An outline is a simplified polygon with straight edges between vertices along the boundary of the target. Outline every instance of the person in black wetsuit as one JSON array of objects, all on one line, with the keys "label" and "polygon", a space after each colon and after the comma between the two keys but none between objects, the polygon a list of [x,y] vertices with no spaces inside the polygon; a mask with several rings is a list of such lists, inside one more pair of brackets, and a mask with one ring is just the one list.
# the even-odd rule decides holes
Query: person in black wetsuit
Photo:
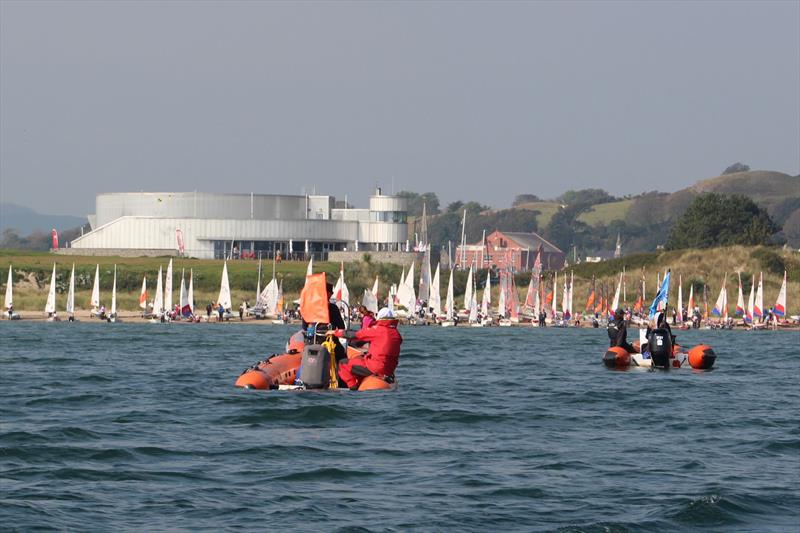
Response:
[{"label": "person in black wetsuit", "polygon": [[626,322],[624,319],[624,311],[620,308],[615,311],[614,320],[609,322],[607,330],[610,341],[610,347],[620,346],[630,353],[637,351],[627,341],[627,327]]},{"label": "person in black wetsuit", "polygon": [[653,329],[665,329],[669,334],[672,342],[672,346],[676,345],[675,344],[676,336],[672,334],[671,328],[669,324],[665,313],[663,311],[657,315],[656,320],[656,327],[652,329],[649,324],[646,331],[646,338],[649,338],[650,334]]}]

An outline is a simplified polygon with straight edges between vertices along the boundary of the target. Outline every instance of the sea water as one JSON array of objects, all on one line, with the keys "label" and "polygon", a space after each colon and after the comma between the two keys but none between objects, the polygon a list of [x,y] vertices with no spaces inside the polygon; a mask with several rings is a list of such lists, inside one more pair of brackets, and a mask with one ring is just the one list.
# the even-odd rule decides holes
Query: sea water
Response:
[{"label": "sea water", "polygon": [[193,530],[524,531],[542,530],[599,531],[708,530],[798,531],[800,517],[800,332],[678,331],[680,344],[710,343],[719,355],[713,371],[609,371],[601,363],[608,340],[603,330],[508,328],[401,328],[404,339],[396,391],[372,393],[247,391],[232,387],[242,369],[272,352],[281,352],[292,327],[230,324],[185,324],[0,323],[0,529],[135,531]]}]

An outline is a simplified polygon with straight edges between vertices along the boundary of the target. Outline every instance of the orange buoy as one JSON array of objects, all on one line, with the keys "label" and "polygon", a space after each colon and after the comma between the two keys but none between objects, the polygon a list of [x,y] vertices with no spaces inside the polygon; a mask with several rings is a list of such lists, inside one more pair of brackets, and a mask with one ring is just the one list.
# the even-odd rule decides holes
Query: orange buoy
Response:
[{"label": "orange buoy", "polygon": [[630,366],[631,362],[631,357],[629,352],[621,347],[612,347],[607,350],[603,358],[604,365],[610,368],[626,368]]},{"label": "orange buoy", "polygon": [[695,369],[710,369],[714,364],[716,359],[716,355],[711,347],[707,345],[702,344],[694,347],[688,352],[688,360],[691,367]]}]

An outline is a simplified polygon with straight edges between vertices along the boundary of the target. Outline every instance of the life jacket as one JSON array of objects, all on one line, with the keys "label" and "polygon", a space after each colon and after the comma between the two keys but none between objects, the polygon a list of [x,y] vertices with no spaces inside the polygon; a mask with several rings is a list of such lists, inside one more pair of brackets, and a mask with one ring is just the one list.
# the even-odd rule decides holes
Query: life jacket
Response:
[{"label": "life jacket", "polygon": [[364,357],[369,369],[376,374],[389,376],[393,374],[398,364],[402,337],[397,329],[398,325],[398,319],[376,321],[375,326],[360,330],[355,333],[355,340],[370,342],[368,352]]}]

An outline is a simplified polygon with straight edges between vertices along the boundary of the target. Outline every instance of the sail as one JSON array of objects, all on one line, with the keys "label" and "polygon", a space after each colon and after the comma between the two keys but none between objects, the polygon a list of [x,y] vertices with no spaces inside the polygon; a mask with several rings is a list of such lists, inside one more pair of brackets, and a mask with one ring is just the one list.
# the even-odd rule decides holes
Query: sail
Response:
[{"label": "sail", "polygon": [[362,305],[370,311],[374,313],[378,313],[378,303],[377,299],[373,293],[369,289],[364,289],[364,293],[362,299]]},{"label": "sail", "polygon": [[373,286],[372,290],[372,294],[377,298],[379,290],[379,279],[377,275],[376,277]]},{"label": "sail", "polygon": [[340,267],[340,276],[337,281],[336,285],[334,286],[333,293],[334,297],[337,302],[342,302],[349,305],[349,290],[346,284],[344,277],[344,272],[343,261]]},{"label": "sail", "polygon": [[172,302],[173,282],[173,261],[174,260],[170,259],[167,269],[165,277],[164,288],[164,309],[168,312],[172,312],[173,308]]},{"label": "sail", "polygon": [[726,283],[727,273],[723,281],[721,289],[717,300],[711,312],[713,315],[721,317],[727,316],[727,296]]},{"label": "sail", "polygon": [[538,321],[539,314],[541,313],[541,305],[540,294],[538,290],[537,290],[534,296],[533,309],[534,316],[535,316]]},{"label": "sail", "polygon": [[428,306],[434,316],[439,316],[442,314],[440,288],[440,265],[438,264],[432,280],[430,293],[428,302]]},{"label": "sail", "polygon": [[259,296],[256,302],[256,308],[263,310],[264,313],[270,315],[275,313],[279,296],[279,289],[277,280],[273,278],[259,295]]},{"label": "sail", "polygon": [[114,265],[114,274],[112,288],[112,296],[111,307],[110,312],[111,316],[116,316],[116,281],[117,277],[116,273],[117,273],[116,265]]},{"label": "sail", "polygon": [[[469,323],[477,323],[478,308],[477,299],[473,296],[470,303],[469,313],[469,317],[468,319]],[[472,290],[473,295],[476,293],[477,289],[474,285],[474,280]]]},{"label": "sail", "polygon": [[557,305],[556,301],[557,287],[557,272],[554,272],[553,290],[551,296],[552,299],[550,303],[551,305],[551,315],[554,319],[557,315]]},{"label": "sail", "polygon": [[738,315],[744,315],[745,310],[744,309],[744,302],[742,284],[741,278],[741,274],[739,271],[738,276],[738,294],[736,307],[735,314]]},{"label": "sail", "polygon": [[232,308],[230,289],[228,275],[227,266],[227,262],[225,262],[223,268],[221,280],[220,290],[217,301],[220,304],[227,310]]},{"label": "sail", "polygon": [[573,314],[573,301],[574,279],[574,272],[571,271],[570,276],[570,281],[568,299],[568,310],[571,317]]},{"label": "sail", "polygon": [[308,266],[307,267],[307,271],[306,275],[309,276],[313,274],[313,255],[309,260]]},{"label": "sail", "polygon": [[515,278],[511,272],[509,272],[509,283],[508,281],[509,290],[510,318],[514,321],[518,321],[520,307],[519,296],[515,282]]},{"label": "sail", "polygon": [[487,271],[487,276],[485,285],[482,297],[481,308],[481,313],[483,317],[489,317],[489,310],[491,303],[491,282],[490,271]]},{"label": "sail", "polygon": [[164,311],[163,300],[162,270],[162,268],[160,265],[159,269],[156,289],[156,293],[154,297],[152,313],[156,316],[162,315]]},{"label": "sail", "polygon": [[473,290],[473,273],[472,266],[470,265],[467,281],[465,289],[464,302],[464,309],[470,311],[473,298],[472,288]]},{"label": "sail", "polygon": [[192,311],[189,305],[188,291],[186,287],[185,278],[185,273],[182,269],[180,291],[180,299],[179,303],[181,316],[188,317],[192,315]]},{"label": "sail", "polygon": [[764,306],[763,305],[763,273],[760,273],[760,275],[755,298],[755,303],[753,309],[753,313],[754,317],[761,318],[763,317]]},{"label": "sail", "polygon": [[744,320],[746,324],[752,324],[753,320],[754,297],[755,289],[755,277],[753,274],[749,295],[748,302],[747,306],[745,310]]},{"label": "sail", "polygon": [[[257,283],[256,298],[256,302],[258,299],[259,294],[260,296],[261,290],[261,280],[262,260],[260,256],[259,258],[258,271]],[[274,269],[274,261],[273,263],[273,271]],[[274,278],[274,273],[273,276]]]},{"label": "sail", "polygon": [[695,306],[695,302],[693,292],[693,284],[694,283],[690,284],[690,290],[688,302],[687,307],[687,314],[693,314]]},{"label": "sail", "polygon": [[7,310],[13,306],[13,284],[12,271],[12,267],[10,264],[8,275],[6,288],[5,293],[5,297],[4,308]]},{"label": "sail", "polygon": [[54,313],[56,310],[56,304],[55,300],[56,296],[56,266],[54,262],[52,273],[51,277],[49,289],[48,296],[45,307],[45,313]]},{"label": "sail", "polygon": [[281,279],[278,289],[278,297],[277,302],[275,308],[275,312],[276,316],[282,315],[284,310],[284,298],[282,286],[282,281]]},{"label": "sail", "polygon": [[614,297],[611,306],[610,312],[615,312],[619,307],[619,301],[621,289],[622,281],[622,273],[620,276],[617,286],[615,290]]},{"label": "sail", "polygon": [[405,280],[405,300],[399,302],[408,309],[409,313],[413,313],[416,308],[416,300],[417,300],[414,281],[414,272],[415,264],[412,262]]},{"label": "sail", "polygon": [[430,256],[430,249],[426,242],[423,261],[421,267],[419,287],[418,293],[420,301],[428,301],[430,296],[430,289],[432,277],[431,273]]},{"label": "sail", "polygon": [[535,295],[537,291],[535,285],[534,276],[532,273],[528,286],[524,302],[524,306],[529,309],[531,309],[534,307],[534,303]]},{"label": "sail", "polygon": [[676,313],[676,323],[679,324],[683,323],[684,318],[683,315],[683,309],[682,286],[682,276],[679,275],[678,298]]},{"label": "sail", "polygon": [[453,270],[451,267],[447,291],[445,307],[445,315],[448,320],[453,319],[454,315],[454,289]]},{"label": "sail", "polygon": [[405,267],[403,266],[402,268],[400,281],[395,288],[394,295],[393,302],[400,305],[407,299],[406,294],[406,278]]},{"label": "sail", "polygon": [[100,305],[99,286],[99,263],[96,267],[96,272],[94,280],[92,292],[91,297],[90,304],[93,309],[97,309]]},{"label": "sail", "polygon": [[144,276],[143,279],[141,290],[139,298],[139,307],[145,311],[147,307],[147,295],[146,276]]},{"label": "sail", "polygon": [[499,290],[498,305],[498,316],[501,318],[506,318],[507,314],[508,300],[507,290],[506,275],[505,271],[501,271],[500,276]]},{"label": "sail", "polygon": [[187,292],[187,301],[189,309],[190,314],[193,314],[194,310],[194,301],[193,278],[193,269],[190,269],[190,278],[188,287]]},{"label": "sail", "polygon": [[787,285],[787,272],[785,271],[782,285],[779,291],[778,297],[775,305],[773,311],[776,316],[784,317],[786,312],[786,307],[787,303],[786,299]]},{"label": "sail", "polygon": [[69,314],[73,314],[74,312],[75,283],[75,267],[73,263],[68,292],[66,305],[64,310]]}]

